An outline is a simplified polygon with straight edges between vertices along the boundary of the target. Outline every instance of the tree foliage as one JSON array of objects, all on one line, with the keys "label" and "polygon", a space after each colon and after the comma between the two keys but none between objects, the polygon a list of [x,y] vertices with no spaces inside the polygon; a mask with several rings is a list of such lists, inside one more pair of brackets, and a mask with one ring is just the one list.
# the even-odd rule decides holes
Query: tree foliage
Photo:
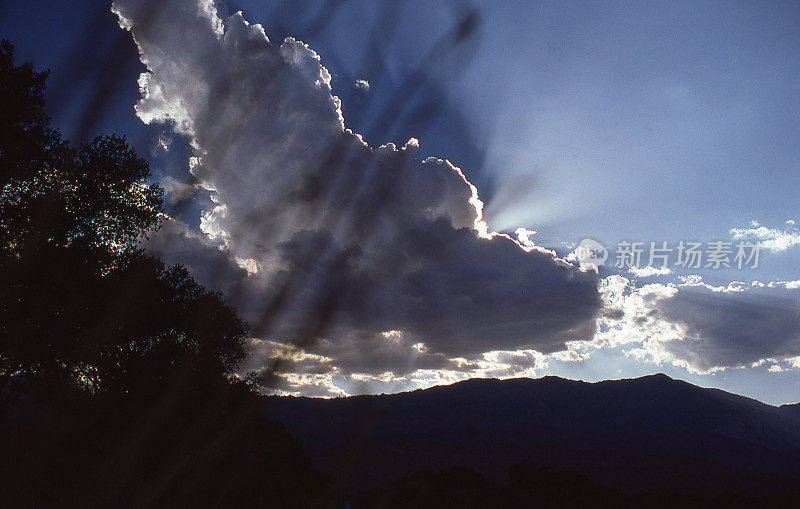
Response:
[{"label": "tree foliage", "polygon": [[220,296],[197,283],[183,266],[166,266],[140,249],[139,242],[157,226],[162,213],[162,189],[150,180],[150,168],[120,136],[101,136],[78,148],[72,147],[51,124],[43,109],[46,72],[35,72],[30,64],[14,65],[12,44],[0,42],[0,452],[0,505],[47,506],[53,505],[124,506],[179,505],[308,506],[324,490],[325,480],[312,469],[297,440],[263,415],[263,401],[244,383],[230,377],[243,357],[247,326]]},{"label": "tree foliage", "polygon": [[120,394],[160,388],[174,381],[195,384],[221,382],[244,356],[243,343],[248,328],[222,300],[221,296],[196,283],[184,268],[165,266],[139,249],[139,241],[158,225],[162,207],[162,188],[151,182],[148,162],[140,158],[121,136],[100,136],[80,148],[73,148],[50,123],[43,109],[46,72],[36,72],[29,64],[14,66],[12,45],[5,41],[0,46],[0,180],[0,374],[9,382],[55,387],[69,387]]}]

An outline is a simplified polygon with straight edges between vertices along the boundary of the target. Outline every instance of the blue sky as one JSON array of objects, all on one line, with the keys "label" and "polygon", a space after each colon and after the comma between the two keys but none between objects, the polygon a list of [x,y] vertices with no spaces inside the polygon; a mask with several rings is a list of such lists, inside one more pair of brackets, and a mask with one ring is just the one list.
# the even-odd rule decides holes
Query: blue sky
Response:
[{"label": "blue sky", "polygon": [[[593,238],[611,248],[621,241],[731,241],[731,228],[747,228],[751,220],[792,237],[796,230],[787,220],[800,221],[797,198],[800,180],[800,7],[796,3],[730,2],[580,2],[344,1],[327,11],[325,1],[229,1],[222,9],[227,12],[241,10],[248,21],[261,24],[273,44],[293,35],[312,46],[332,75],[332,92],[341,98],[345,125],[374,147],[391,141],[401,146],[412,136],[420,141],[417,156],[447,157],[479,188],[488,227],[509,233],[522,226],[536,230],[535,243],[565,255],[583,238]],[[128,33],[118,28],[115,16],[97,2],[8,2],[0,8],[0,31],[17,45],[19,57],[52,70],[48,98],[56,123],[72,138],[110,131],[126,134],[141,153],[150,155],[156,175],[187,182],[186,145],[179,140],[167,154],[156,151],[156,138],[169,130],[160,124],[145,125],[132,111],[139,96],[137,77],[145,68]],[[635,359],[625,345],[598,349],[580,362],[552,359],[535,374],[551,373],[590,380],[662,372],[703,385],[716,386],[775,403],[800,400],[800,370],[773,361],[776,351],[789,358],[799,332],[779,330],[792,336],[761,365],[701,374],[666,360],[659,364]],[[617,275],[629,279],[628,293],[647,285],[680,285],[679,276],[698,275],[713,288],[726,287],[731,281],[790,282],[800,279],[800,247],[764,252],[758,270],[675,270],[672,274],[639,280],[627,272],[601,267],[600,278]],[[726,330],[697,317],[680,322],[700,337]],[[796,293],[771,291],[779,309],[798,310]],[[195,197],[186,216],[196,217],[210,205],[206,198]],[[712,293],[728,298],[728,293],[695,284],[679,290]],[[454,27],[466,19],[473,21],[463,38],[454,38]],[[755,316],[775,322],[784,318],[769,309]],[[95,119],[83,115],[93,96],[98,113]],[[353,373],[342,373],[339,387],[351,385]],[[369,90],[352,86],[357,78],[370,82]],[[767,296],[747,300],[760,306]],[[667,316],[678,311],[657,308]],[[748,288],[755,295],[768,289]],[[782,372],[766,371],[777,364]],[[407,387],[396,380],[391,387]]]}]

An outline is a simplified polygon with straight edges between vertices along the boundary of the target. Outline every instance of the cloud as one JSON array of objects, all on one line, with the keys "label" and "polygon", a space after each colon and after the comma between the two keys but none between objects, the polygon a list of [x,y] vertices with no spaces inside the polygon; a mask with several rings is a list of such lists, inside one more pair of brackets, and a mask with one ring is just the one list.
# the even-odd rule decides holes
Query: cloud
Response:
[{"label": "cloud", "polygon": [[[303,43],[292,38],[273,44],[260,26],[248,23],[239,12],[221,19],[210,0],[179,0],[163,3],[123,0],[113,3],[122,28],[131,31],[147,69],[139,81],[142,93],[135,112],[145,124],[167,124],[180,139],[188,139],[193,153],[189,163],[194,189],[209,192],[213,203],[203,209],[198,225],[173,222],[151,241],[149,248],[169,261],[185,263],[197,278],[222,292],[252,326],[254,335],[272,347],[267,351],[254,347],[251,357],[273,359],[289,356],[283,365],[305,379],[276,375],[284,388],[301,387],[327,376],[327,393],[334,394],[332,375],[342,376],[351,385],[358,376],[418,376],[435,380],[433,373],[489,371],[514,359],[530,361],[532,353],[515,354],[499,364],[485,357],[488,352],[533,352],[542,355],[568,350],[568,343],[592,338],[601,303],[595,271],[583,271],[533,243],[530,230],[520,229],[515,237],[491,232],[483,219],[478,190],[448,160],[415,158],[419,143],[413,138],[403,146],[370,147],[360,136],[346,129],[339,99],[332,92],[331,74],[322,66],[320,56]],[[171,194],[182,199],[191,190],[170,180]],[[314,371],[321,363],[331,369],[324,373]]]},{"label": "cloud", "polygon": [[668,362],[697,373],[707,373],[732,368],[748,367],[767,361],[788,361],[800,354],[800,302],[798,292],[785,285],[735,282],[723,287],[716,287],[705,283],[697,276],[684,279],[680,284],[653,284],[637,287],[621,276],[611,276],[603,281],[602,287],[606,308],[599,332],[594,341],[597,346],[627,346],[629,354],[641,360],[659,363]]},{"label": "cloud", "polygon": [[[485,352],[473,359],[446,359],[436,354],[429,356],[429,351],[421,344],[407,345],[416,351],[418,355],[408,355],[403,344],[396,355],[369,350],[385,357],[381,363],[365,363],[360,360],[350,366],[340,352],[332,350],[333,357],[317,354],[309,354],[300,349],[282,343],[252,339],[247,347],[251,354],[241,368],[241,374],[254,373],[260,376],[266,392],[282,394],[301,394],[309,396],[335,397],[344,395],[403,391],[450,383],[476,377],[506,378],[526,376],[534,377],[552,361],[572,361],[579,360],[572,351],[546,355],[534,350],[500,351]],[[398,331],[391,331],[385,334],[392,340],[402,344],[404,340]],[[349,346],[330,343],[323,348],[331,347],[335,350]],[[363,367],[369,367],[371,372],[362,372]],[[398,371],[396,363],[403,364],[403,368]],[[382,365],[386,370],[376,369]]]},{"label": "cloud", "polygon": [[[254,337],[241,372],[256,371],[271,391],[326,396],[400,390],[451,382],[474,376],[533,376],[553,361],[579,361],[591,354],[591,348],[619,347],[641,361],[672,364],[703,373],[770,362],[775,370],[800,367],[799,281],[756,282],[711,286],[695,275],[675,283],[642,285],[615,274],[598,282],[596,270],[581,269],[534,243],[535,232],[521,227],[513,236],[491,232],[483,219],[483,206],[477,190],[460,170],[444,159],[417,159],[419,141],[413,138],[401,146],[370,147],[360,136],[348,130],[328,72],[313,49],[291,38],[273,44],[259,25],[251,25],[238,13],[220,19],[210,0],[175,0],[164,4],[119,0],[113,5],[123,28],[131,30],[148,71],[140,79],[142,97],[135,110],[142,122],[167,125],[178,140],[188,140],[192,154],[188,162],[191,174],[164,177],[170,202],[181,203],[202,192],[211,199],[195,201],[203,210],[195,223],[170,219],[147,247],[170,263],[184,263],[199,280],[220,292],[252,326]],[[748,228],[730,230],[734,239],[758,239],[766,249],[781,251],[799,243],[800,234],[789,221],[784,229],[770,229],[753,222]],[[639,269],[634,277],[669,276],[669,270]]]},{"label": "cloud", "polygon": [[731,228],[730,233],[734,240],[739,240],[758,241],[763,248],[773,252],[782,252],[792,247],[800,245],[800,229],[796,228],[794,220],[787,220],[783,229],[775,228],[768,228],[755,221],[751,221],[748,227],[742,228]]},{"label": "cloud", "polygon": [[668,267],[658,267],[650,266],[640,267],[632,266],[627,270],[632,274],[637,277],[644,278],[648,277],[670,275],[673,271]]}]

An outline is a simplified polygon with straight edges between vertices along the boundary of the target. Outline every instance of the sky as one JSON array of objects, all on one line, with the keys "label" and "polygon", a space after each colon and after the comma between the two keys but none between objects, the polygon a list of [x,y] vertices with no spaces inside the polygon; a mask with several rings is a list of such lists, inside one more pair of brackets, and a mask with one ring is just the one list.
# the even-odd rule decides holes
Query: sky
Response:
[{"label": "sky", "polygon": [[[94,1],[29,3],[11,0],[0,4],[0,33],[16,44],[18,58],[51,69],[47,99],[55,124],[76,143],[103,131],[123,134],[151,163],[155,177],[166,190],[168,221],[146,248],[170,262],[185,264],[200,281],[221,292],[254,327],[244,370],[259,372],[268,391],[325,396],[404,390],[479,376],[499,377],[557,375],[591,381],[661,372],[704,386],[717,387],[775,404],[800,401],[800,240],[797,194],[800,187],[800,31],[800,7],[790,2],[620,2],[314,1],[176,0],[164,3],[122,0],[112,5]],[[676,265],[679,243],[699,242],[703,258],[699,267]],[[599,268],[576,249],[587,238],[605,247],[608,258]],[[666,268],[647,268],[651,242],[669,249]],[[642,242],[642,263],[632,269],[623,255],[626,243]],[[722,241],[730,267],[715,267],[708,257],[713,243]],[[759,253],[758,260],[735,261],[738,243]]]}]

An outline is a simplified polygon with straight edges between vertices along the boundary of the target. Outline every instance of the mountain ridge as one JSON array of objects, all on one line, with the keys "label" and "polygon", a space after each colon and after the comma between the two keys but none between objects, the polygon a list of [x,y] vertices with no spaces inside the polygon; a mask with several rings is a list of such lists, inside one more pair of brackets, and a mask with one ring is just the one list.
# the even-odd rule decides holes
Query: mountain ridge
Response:
[{"label": "mountain ridge", "polygon": [[500,479],[513,464],[531,463],[551,468],[576,471],[613,488],[660,490],[678,487],[689,491],[735,489],[757,491],[768,485],[779,490],[782,485],[800,480],[800,420],[792,407],[777,407],[743,396],[698,386],[660,374],[636,378],[591,383],[551,376],[534,379],[472,379],[448,385],[393,394],[324,399],[267,396],[265,415],[282,423],[305,443],[305,449],[317,466],[328,469],[347,490],[370,487],[423,470],[433,470],[455,466],[471,468]]}]

